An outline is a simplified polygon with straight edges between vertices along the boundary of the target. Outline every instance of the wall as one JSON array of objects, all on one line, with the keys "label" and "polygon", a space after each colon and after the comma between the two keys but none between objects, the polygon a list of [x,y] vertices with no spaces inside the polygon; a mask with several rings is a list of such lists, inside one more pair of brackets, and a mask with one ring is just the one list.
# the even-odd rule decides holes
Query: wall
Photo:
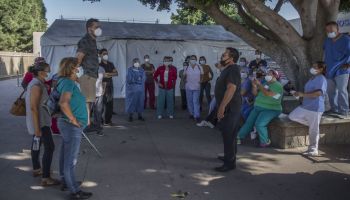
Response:
[{"label": "wall", "polygon": [[33,63],[36,56],[35,54],[29,53],[8,52],[6,52],[0,51],[0,78],[12,76],[17,74],[17,72],[21,75],[25,73],[27,71],[27,67],[31,65]]}]

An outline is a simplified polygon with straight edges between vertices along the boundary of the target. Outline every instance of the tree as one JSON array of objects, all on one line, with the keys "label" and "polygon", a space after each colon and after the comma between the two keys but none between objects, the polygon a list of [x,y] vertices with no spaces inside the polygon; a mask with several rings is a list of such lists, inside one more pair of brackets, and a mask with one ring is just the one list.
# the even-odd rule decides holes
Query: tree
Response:
[{"label": "tree", "polygon": [[45,17],[46,11],[42,0],[0,0],[0,51],[18,51],[31,52],[33,43],[33,32],[45,31],[47,27],[47,22]]},{"label": "tree", "polygon": [[[266,5],[264,0],[167,0],[138,0],[143,4],[159,10],[169,10],[169,6],[174,2],[178,4],[180,8],[191,7],[198,9],[205,13],[213,19],[215,23],[223,26],[229,31],[238,36],[248,44],[253,47],[262,51],[278,63],[288,76],[295,83],[298,88],[302,88],[309,76],[308,69],[314,61],[322,60],[323,56],[322,44],[326,36],[325,31],[325,24],[329,21],[336,21],[340,9],[345,10],[349,10],[350,4],[349,0],[288,0],[288,1],[297,11],[300,16],[303,34],[299,34],[290,23],[280,15],[278,13],[280,9],[287,0],[279,0],[278,1],[275,8],[271,8]],[[236,9],[241,21],[231,17],[221,9],[224,7],[232,7]]]}]

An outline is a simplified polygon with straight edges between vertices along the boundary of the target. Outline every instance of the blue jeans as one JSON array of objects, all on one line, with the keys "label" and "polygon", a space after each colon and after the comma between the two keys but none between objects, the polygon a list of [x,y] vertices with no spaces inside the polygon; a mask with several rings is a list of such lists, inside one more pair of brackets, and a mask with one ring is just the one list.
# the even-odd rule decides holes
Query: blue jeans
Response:
[{"label": "blue jeans", "polygon": [[347,87],[348,87],[349,78],[349,74],[345,74],[334,77],[333,79],[327,79],[327,86],[328,86],[327,90],[332,111],[342,113],[340,114],[345,114],[349,112],[349,99]]},{"label": "blue jeans", "polygon": [[169,116],[173,116],[174,114],[174,89],[167,90],[165,89],[159,88],[158,92],[157,103],[157,115],[163,115],[164,111],[165,103],[166,102],[167,107],[166,105],[167,115]]},{"label": "blue jeans", "polygon": [[200,118],[200,104],[199,102],[200,90],[190,90],[186,89],[186,93],[187,103],[188,110],[191,115],[195,117],[193,118]]},{"label": "blue jeans", "polygon": [[259,139],[261,144],[267,144],[269,141],[267,126],[274,118],[278,117],[281,113],[281,111],[262,108],[263,107],[254,106],[253,110],[250,113],[247,119],[244,124],[239,131],[238,136],[238,138],[243,139],[253,130],[254,126],[255,126],[259,135]]},{"label": "blue jeans", "polygon": [[67,186],[71,193],[75,193],[81,190],[78,185],[75,178],[75,167],[77,163],[78,156],[82,135],[83,128],[80,128],[73,125],[65,120],[61,118],[58,121],[58,127],[60,131],[62,137],[62,141],[60,154],[59,165],[60,170],[59,170],[62,180]]}]

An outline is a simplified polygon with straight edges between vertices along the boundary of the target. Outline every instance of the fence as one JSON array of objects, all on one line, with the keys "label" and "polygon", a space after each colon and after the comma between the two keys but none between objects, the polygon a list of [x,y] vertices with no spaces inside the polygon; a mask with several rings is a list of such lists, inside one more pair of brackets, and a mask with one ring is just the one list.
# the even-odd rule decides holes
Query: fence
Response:
[{"label": "fence", "polygon": [[38,56],[32,53],[9,52],[4,52],[0,51],[0,79],[19,75],[20,76],[21,76],[27,71],[27,67],[34,63],[34,59]]}]

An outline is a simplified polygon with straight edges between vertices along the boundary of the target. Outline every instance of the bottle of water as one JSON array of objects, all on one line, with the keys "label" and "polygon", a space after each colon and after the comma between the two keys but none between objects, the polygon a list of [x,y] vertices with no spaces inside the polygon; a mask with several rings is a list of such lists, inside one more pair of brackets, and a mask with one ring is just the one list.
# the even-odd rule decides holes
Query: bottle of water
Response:
[{"label": "bottle of water", "polygon": [[34,151],[38,151],[40,147],[40,137],[35,136],[33,140],[33,145],[32,150]]}]

